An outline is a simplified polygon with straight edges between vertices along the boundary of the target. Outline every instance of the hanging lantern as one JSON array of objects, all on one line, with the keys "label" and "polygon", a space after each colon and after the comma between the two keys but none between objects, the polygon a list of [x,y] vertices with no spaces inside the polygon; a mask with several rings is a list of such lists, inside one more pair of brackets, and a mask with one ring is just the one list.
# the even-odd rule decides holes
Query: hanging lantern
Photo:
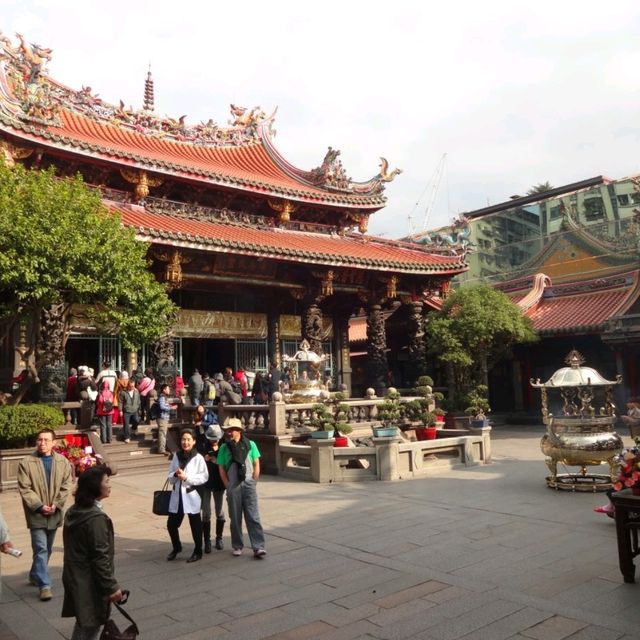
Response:
[{"label": "hanging lantern", "polygon": [[180,288],[183,284],[182,257],[179,251],[175,249],[165,269],[165,280],[171,288]]}]

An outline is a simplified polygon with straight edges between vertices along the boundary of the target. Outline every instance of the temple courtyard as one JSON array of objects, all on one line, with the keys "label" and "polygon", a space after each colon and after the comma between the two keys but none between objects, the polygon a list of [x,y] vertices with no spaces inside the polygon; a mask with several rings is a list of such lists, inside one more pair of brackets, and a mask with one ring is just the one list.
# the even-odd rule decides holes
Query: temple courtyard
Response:
[{"label": "temple courtyard", "polygon": [[[332,639],[473,639],[606,640],[640,638],[640,584],[624,584],[618,564],[614,521],[591,510],[607,500],[602,494],[556,492],[545,487],[546,468],[538,446],[543,427],[498,426],[493,430],[493,461],[491,465],[445,471],[421,480],[321,485],[263,476],[259,488],[261,515],[267,534],[267,558],[257,562],[248,551],[240,558],[231,557],[227,530],[225,551],[215,551],[196,564],[185,564],[191,548],[187,521],[181,531],[185,550],[179,562],[164,561],[170,547],[164,519],[151,514],[151,494],[165,482],[162,473],[112,478],[113,492],[105,506],[116,528],[116,576],[132,592],[128,607],[146,640],[203,640],[211,638]],[[11,529],[13,543],[24,551],[22,558],[1,557],[3,591],[0,602],[0,640],[50,640],[69,638],[74,620],[61,618],[61,534],[52,557],[54,600],[42,603],[25,579],[30,562],[30,549],[18,493],[0,493],[0,504]],[[128,623],[117,615],[121,629]]]}]

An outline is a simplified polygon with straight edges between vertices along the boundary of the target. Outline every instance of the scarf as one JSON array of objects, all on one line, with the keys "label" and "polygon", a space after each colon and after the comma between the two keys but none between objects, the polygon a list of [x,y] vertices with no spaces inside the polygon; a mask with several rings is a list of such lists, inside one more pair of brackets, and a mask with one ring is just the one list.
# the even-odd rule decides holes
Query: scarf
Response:
[{"label": "scarf", "polygon": [[184,470],[187,465],[198,453],[195,446],[188,452],[183,451],[185,450],[180,449],[176,454],[179,462],[180,469]]},{"label": "scarf", "polygon": [[238,480],[241,482],[245,480],[246,474],[246,469],[245,462],[250,450],[250,442],[243,433],[241,439],[237,442],[232,439],[228,440],[227,443],[231,456],[231,463],[237,465],[238,469]]}]

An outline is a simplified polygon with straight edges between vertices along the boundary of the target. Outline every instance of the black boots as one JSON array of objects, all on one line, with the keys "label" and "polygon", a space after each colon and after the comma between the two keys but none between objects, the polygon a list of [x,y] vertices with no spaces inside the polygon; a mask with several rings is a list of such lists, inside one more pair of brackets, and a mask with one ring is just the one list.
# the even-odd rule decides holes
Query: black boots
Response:
[{"label": "black boots", "polygon": [[225,519],[216,519],[216,531],[215,546],[217,550],[223,550],[223,541],[222,537],[224,529]]},{"label": "black boots", "polygon": [[174,547],[171,552],[167,555],[167,561],[173,561],[182,550],[182,548],[181,547],[177,548]]},{"label": "black boots", "polygon": [[203,521],[202,525],[203,529],[204,547],[204,553],[208,554],[212,552],[211,539],[211,521]]},{"label": "black boots", "polygon": [[187,559],[186,563],[192,563],[201,560],[202,556],[202,553],[198,551],[194,551],[191,556]]}]

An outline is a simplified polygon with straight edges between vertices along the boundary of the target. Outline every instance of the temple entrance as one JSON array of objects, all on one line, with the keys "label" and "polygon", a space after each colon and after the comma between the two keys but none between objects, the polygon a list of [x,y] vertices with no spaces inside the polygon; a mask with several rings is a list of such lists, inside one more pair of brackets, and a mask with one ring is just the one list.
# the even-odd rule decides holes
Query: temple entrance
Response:
[{"label": "temple entrance", "polygon": [[217,372],[223,372],[225,367],[231,367],[235,369],[235,339],[229,339],[182,338],[182,374],[186,381],[192,374],[194,369],[198,368],[201,373],[206,372],[213,376]]}]

